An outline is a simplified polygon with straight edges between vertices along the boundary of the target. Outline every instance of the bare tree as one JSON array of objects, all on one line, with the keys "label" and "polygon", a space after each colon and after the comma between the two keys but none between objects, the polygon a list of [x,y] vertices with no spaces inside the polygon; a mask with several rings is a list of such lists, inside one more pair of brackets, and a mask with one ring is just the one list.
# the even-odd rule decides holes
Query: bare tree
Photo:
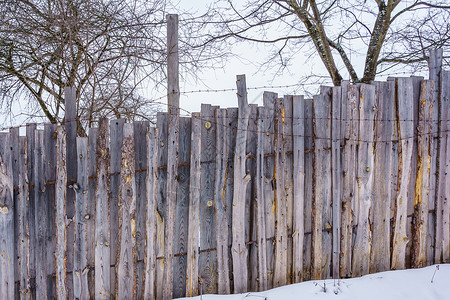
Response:
[{"label": "bare tree", "polygon": [[[209,9],[206,22],[211,26],[208,33],[203,38],[202,45],[209,43],[221,44],[225,49],[231,43],[244,41],[267,44],[272,47],[273,53],[264,64],[268,66],[273,63],[282,68],[289,67],[292,59],[299,52],[307,53],[311,57],[319,57],[335,85],[340,85],[343,78],[348,76],[353,82],[362,82],[367,83],[373,81],[377,75],[402,65],[406,65],[416,70],[427,66],[429,48],[444,47],[444,58],[449,59],[450,33],[450,6],[447,0],[432,0],[428,1],[412,0],[408,1],[398,0],[271,0],[249,1],[244,5],[232,0],[219,0]],[[364,64],[364,69],[360,70],[357,66]]]},{"label": "bare tree", "polygon": [[[75,86],[78,101],[79,133],[83,134],[85,128],[102,116],[124,117],[129,119],[142,118],[154,112],[151,100],[144,98],[141,89],[148,85],[157,87],[164,83],[166,54],[166,25],[165,16],[168,9],[175,11],[165,0],[62,0],[52,1],[30,0],[0,0],[0,88],[1,104],[4,113],[10,112],[15,103],[21,99],[27,108],[22,114],[43,116],[53,123],[61,122],[64,116],[64,87]],[[181,69],[192,74],[216,56],[202,48],[191,49],[186,41],[180,45]],[[180,21],[180,36],[188,41],[196,23],[184,15],[186,19]]]}]

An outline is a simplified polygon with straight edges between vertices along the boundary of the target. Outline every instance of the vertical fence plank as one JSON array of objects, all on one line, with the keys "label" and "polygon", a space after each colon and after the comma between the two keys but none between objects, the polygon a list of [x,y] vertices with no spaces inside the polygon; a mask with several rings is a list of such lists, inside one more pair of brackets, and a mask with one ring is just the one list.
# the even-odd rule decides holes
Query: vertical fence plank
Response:
[{"label": "vertical fence plank", "polygon": [[304,209],[305,203],[304,199],[305,183],[305,129],[304,125],[305,123],[305,105],[303,96],[294,96],[293,100],[292,130],[293,136],[293,215],[293,282],[296,283],[302,281],[303,265],[304,224]]},{"label": "vertical fence plank", "polygon": [[370,261],[371,235],[371,230],[369,222],[370,218],[369,214],[372,206],[373,174],[374,157],[373,144],[373,131],[375,111],[375,86],[363,84],[360,88],[359,140],[357,175],[356,179],[357,183],[356,204],[358,208],[357,221],[358,226],[356,232],[355,243],[353,249],[353,257],[352,276],[361,276],[369,273]]},{"label": "vertical fence plank", "polygon": [[266,135],[263,141],[264,155],[264,183],[263,187],[264,191],[264,201],[266,217],[265,218],[266,238],[271,240],[266,243],[267,249],[266,253],[267,261],[267,289],[271,289],[273,286],[274,262],[274,241],[273,239],[275,235],[275,214],[274,187],[275,179],[274,175],[275,167],[274,147],[275,125],[274,121],[275,109],[275,102],[278,94],[270,92],[263,92],[263,98],[264,106],[266,110],[266,115],[264,129],[265,135]]},{"label": "vertical fence plank", "polygon": [[47,206],[47,245],[46,249],[47,259],[47,287],[48,289],[47,294],[48,298],[56,298],[56,278],[55,274],[56,266],[55,254],[56,250],[56,200],[55,184],[56,180],[56,159],[57,155],[56,150],[57,126],[56,124],[45,124],[44,129],[44,158],[45,186],[44,188],[46,196]]},{"label": "vertical fence plank", "polygon": [[0,294],[9,299],[15,299],[14,260],[14,244],[15,240],[14,235],[14,212],[13,191],[12,160],[10,147],[11,143],[10,134],[6,133],[0,133],[0,185],[2,189],[2,193],[0,195],[0,232],[2,232],[0,239]]},{"label": "vertical fence plank", "polygon": [[110,169],[109,165],[110,161],[110,153],[108,145],[109,132],[108,131],[108,120],[104,118],[99,121],[99,127],[96,146],[96,153],[97,169],[96,174],[97,180],[95,192],[96,204],[95,229],[95,239],[96,243],[95,248],[95,298],[109,298],[111,294],[111,275],[110,228],[109,224],[110,220]]},{"label": "vertical fence plank", "polygon": [[143,299],[144,283],[144,271],[145,245],[146,237],[145,239],[146,219],[146,188],[147,169],[148,165],[147,160],[147,150],[148,150],[146,137],[148,130],[149,122],[145,121],[133,121],[134,129],[135,157],[135,168],[136,172],[135,176],[136,188],[136,235],[135,233],[136,242],[136,299]]},{"label": "vertical fence plank", "polygon": [[246,171],[246,147],[247,131],[249,115],[249,107],[247,101],[247,93],[245,75],[237,75],[237,92],[239,108],[236,142],[236,147],[234,159],[234,184],[232,214],[232,254],[233,266],[234,292],[239,293],[247,291],[247,281],[248,277],[247,262],[248,253],[245,238],[245,198],[247,186],[250,180],[250,175]]},{"label": "vertical fence plank", "polygon": [[342,95],[342,118],[344,123],[343,132],[343,136],[345,143],[343,149],[342,167],[343,175],[342,198],[341,237],[342,235],[341,244],[340,278],[351,277],[352,248],[353,222],[353,214],[352,209],[354,200],[355,190],[356,165],[357,157],[357,147],[359,108],[359,89],[355,86],[351,85],[347,87],[347,93]]},{"label": "vertical fence plank", "polygon": [[228,151],[227,124],[227,111],[223,109],[217,109],[215,112],[216,136],[215,176],[214,191],[215,221],[216,231],[216,245],[218,277],[218,294],[230,294],[230,288],[228,260],[229,259],[228,252],[228,225],[227,209],[225,201],[225,182],[227,174]]},{"label": "vertical fence plank", "polygon": [[374,152],[374,164],[373,207],[372,244],[370,273],[386,271],[390,268],[390,229],[390,201],[391,197],[390,176],[386,176],[386,170],[391,170],[391,154],[392,144],[391,140],[393,128],[392,116],[392,112],[394,108],[394,101],[395,85],[391,82],[375,82],[376,91],[375,106],[375,125],[374,132],[375,136],[374,141],[375,145]]},{"label": "vertical fence plank", "polygon": [[157,201],[157,171],[158,155],[157,157],[158,142],[157,129],[153,127],[150,127],[146,137],[147,141],[147,149],[146,153],[147,157],[147,167],[146,190],[146,200],[147,204],[146,211],[146,217],[145,234],[146,240],[145,247],[146,245],[145,260],[144,285],[143,298],[147,300],[155,299],[156,297],[155,289],[156,277],[156,251],[157,213],[156,209]]},{"label": "vertical fence plank", "polygon": [[275,240],[275,260],[273,284],[274,287],[278,287],[287,284],[288,253],[287,248],[288,241],[287,228],[287,203],[285,185],[286,156],[284,135],[285,133],[285,121],[284,108],[282,99],[277,99],[275,103],[275,175],[275,215],[276,219]]},{"label": "vertical fence plank", "polygon": [[30,274],[29,272],[30,280],[30,297],[35,300],[36,294],[36,259],[35,261],[36,253],[36,238],[35,215],[35,197],[34,180],[35,176],[34,172],[35,164],[35,136],[36,124],[26,124],[26,142],[27,148],[26,150],[27,154],[26,163],[27,177],[28,179],[26,183],[26,193],[28,194],[29,202],[27,209],[28,211],[29,233],[30,237],[29,242],[29,266]]},{"label": "vertical fence plank", "polygon": [[[109,207],[110,221],[109,228],[110,236],[117,237],[119,230],[119,208],[118,204],[119,198],[120,173],[121,155],[121,150],[123,138],[123,128],[125,123],[125,119],[118,119],[116,120],[111,120],[109,124],[110,128],[110,137],[108,142],[110,146],[110,160],[109,164],[110,190],[111,190],[110,197],[110,203]],[[119,238],[110,239],[110,262],[111,266],[110,271],[110,279],[111,295],[115,295],[117,287],[117,271],[119,250],[118,246]]]},{"label": "vertical fence plank", "polygon": [[188,236],[187,251],[187,262],[186,285],[186,297],[192,297],[198,295],[199,263],[200,230],[199,217],[200,184],[201,170],[200,158],[201,148],[201,115],[198,113],[193,113],[192,118],[191,133],[190,166],[189,202]]},{"label": "vertical fence plank", "polygon": [[120,183],[119,188],[119,252],[117,272],[117,299],[135,299],[136,297],[136,203],[135,156],[135,146],[133,132],[133,124],[125,124],[123,128],[123,137],[121,151]]},{"label": "vertical fence plank", "polygon": [[44,142],[42,130],[37,130],[35,136],[35,144],[36,146],[34,156],[34,173],[35,201],[35,220],[34,218],[36,233],[36,247],[35,251],[36,265],[36,300],[47,299],[47,273],[48,275],[47,267],[47,218],[41,216],[46,216],[47,212],[47,203],[44,192],[45,192],[45,182],[44,163],[45,159],[43,153],[43,142]]},{"label": "vertical fence plank", "polygon": [[84,216],[86,224],[86,254],[87,258],[86,260],[88,271],[88,284],[89,296],[92,297],[95,295],[95,272],[94,268],[95,264],[95,231],[96,201],[95,194],[97,178],[96,177],[97,166],[96,155],[96,149],[98,132],[98,128],[90,128],[88,138],[89,142],[88,157],[88,170],[88,196],[86,208],[86,215]]},{"label": "vertical fence plank", "polygon": [[73,221],[75,225],[74,259],[73,268],[73,290],[74,298],[82,300],[89,299],[88,274],[89,270],[87,263],[87,243],[88,239],[87,232],[87,226],[88,218],[86,220],[88,203],[88,158],[88,138],[82,137],[78,137],[76,142],[77,150],[77,183],[73,184],[73,188],[75,191],[75,213]]},{"label": "vertical fence plank", "polygon": [[177,194],[178,184],[177,180],[178,174],[178,161],[179,139],[179,112],[178,108],[172,107],[169,108],[168,131],[168,144],[167,173],[167,195],[165,221],[165,232],[164,239],[165,243],[164,266],[164,273],[162,290],[164,299],[172,298],[173,292],[173,268],[174,234],[174,227],[177,199]]},{"label": "vertical fence plank", "polygon": [[20,296],[20,260],[19,262],[20,244],[19,234],[20,228],[20,217],[19,194],[19,174],[18,170],[19,164],[19,127],[14,127],[9,129],[10,135],[10,145],[12,164],[13,189],[13,200],[14,229],[14,251],[15,255],[13,256],[14,262],[14,275],[15,293],[18,299]]},{"label": "vertical fence plank", "polygon": [[257,127],[256,174],[255,178],[256,182],[256,212],[257,210],[256,219],[256,238],[258,266],[258,290],[261,291],[267,290],[267,249],[266,224],[265,197],[265,191],[264,187],[266,179],[264,175],[264,154],[265,122],[267,122],[266,113],[266,108],[260,106],[257,111]]},{"label": "vertical fence plank", "polygon": [[413,119],[413,111],[410,102],[413,97],[413,81],[409,78],[397,78],[398,97],[396,100],[398,104],[397,111],[399,126],[399,137],[400,141],[399,150],[401,156],[399,159],[399,189],[397,193],[396,204],[396,211],[394,232],[391,267],[393,269],[404,269],[406,266],[406,246],[408,242],[407,232],[407,193],[410,179],[413,144],[414,130],[412,121]]},{"label": "vertical fence plank", "polygon": [[438,160],[439,160],[438,198],[438,202],[442,204],[439,208],[436,204],[437,217],[442,220],[436,226],[442,225],[442,242],[440,242],[436,241],[437,248],[441,248],[442,254],[441,262],[446,263],[450,263],[450,202],[449,198],[450,192],[450,122],[450,71],[442,71],[440,79],[440,89],[441,89],[439,102],[440,124],[439,133],[440,145],[439,149],[440,151]]},{"label": "vertical fence plank", "polygon": [[67,174],[66,151],[65,153],[66,145],[66,134],[61,126],[57,128],[57,136],[56,151],[57,155],[56,166],[56,242],[56,250],[55,254],[56,260],[56,283],[57,299],[64,299],[68,298],[67,281],[67,256],[67,227],[69,221],[66,216],[66,196]]},{"label": "vertical fence plank", "polygon": [[417,170],[415,178],[410,179],[415,181],[415,188],[414,207],[412,219],[412,226],[411,267],[422,267],[426,266],[427,252],[428,214],[429,207],[428,201],[430,174],[431,157],[429,155],[432,145],[432,138],[430,135],[433,104],[432,102],[433,98],[433,82],[429,81],[422,81],[419,103],[418,143],[417,160]]}]

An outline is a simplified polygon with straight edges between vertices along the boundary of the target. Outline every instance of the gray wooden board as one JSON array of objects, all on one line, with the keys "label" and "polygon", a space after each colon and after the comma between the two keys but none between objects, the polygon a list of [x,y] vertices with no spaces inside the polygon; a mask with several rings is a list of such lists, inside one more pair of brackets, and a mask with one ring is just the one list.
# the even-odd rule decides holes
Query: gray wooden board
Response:
[{"label": "gray wooden board", "polygon": [[200,135],[201,131],[201,117],[200,113],[192,113],[191,130],[191,140],[189,186],[189,210],[188,231],[187,254],[186,288],[186,296],[190,297],[198,295],[199,290],[198,286],[199,280],[199,255],[200,237],[199,210],[200,188],[201,165],[200,161],[201,145],[201,139]]},{"label": "gray wooden board", "polygon": [[359,88],[352,85],[347,87],[347,93],[342,94],[342,116],[344,125],[342,135],[345,142],[342,152],[342,168],[343,174],[342,199],[341,237],[342,235],[341,246],[340,277],[343,278],[351,277],[352,247],[353,221],[353,207],[354,197],[356,190],[355,183],[356,171],[357,149],[359,101]]},{"label": "gray wooden board", "polygon": [[111,294],[115,295],[114,289],[117,287],[116,274],[117,256],[119,250],[117,246],[118,240],[118,221],[119,217],[118,212],[118,198],[119,192],[120,170],[121,148],[123,136],[123,127],[126,119],[118,119],[116,120],[111,120],[109,125],[110,127],[110,138],[109,142],[110,148],[110,206],[109,208],[110,212],[110,236],[112,237],[110,247],[111,273],[110,277],[111,281],[110,285],[111,287]]},{"label": "gray wooden board", "polygon": [[305,189],[304,194],[305,202],[304,206],[305,216],[304,225],[305,231],[303,271],[303,280],[311,280],[312,264],[311,265],[312,258],[312,216],[312,200],[313,196],[312,189],[314,177],[313,166],[314,149],[313,116],[314,112],[312,99],[305,99],[305,117],[304,121],[305,131]]},{"label": "gray wooden board", "polygon": [[56,238],[56,219],[55,186],[54,182],[56,181],[56,136],[57,124],[45,124],[44,129],[44,169],[46,181],[45,184],[45,192],[47,199],[47,249],[46,247],[48,272],[47,276],[47,289],[48,287],[47,296],[49,298],[56,298],[56,280],[55,276],[56,264],[55,260]]},{"label": "gray wooden board", "polygon": [[391,154],[392,144],[391,140],[393,128],[392,124],[392,111],[394,108],[394,101],[395,85],[391,82],[375,82],[376,91],[375,106],[376,111],[375,118],[376,119],[374,133],[375,150],[374,171],[374,186],[373,190],[374,194],[373,206],[372,239],[372,250],[370,272],[382,272],[390,269],[390,247],[386,246],[390,244],[390,203],[391,195],[390,176],[386,176],[386,170],[391,170]]},{"label": "gray wooden board", "polygon": [[[99,120],[99,127],[96,145],[96,163],[97,161],[96,175],[97,179],[95,191],[96,208],[95,223],[95,294],[94,298],[108,298],[114,295],[114,286],[111,286],[111,272],[111,256],[115,256],[110,247],[111,243],[110,226],[111,219],[110,216],[110,164],[109,131],[109,124],[108,119],[104,118]],[[113,239],[116,240],[117,234]]]},{"label": "gray wooden board", "polygon": [[[164,222],[166,198],[166,190],[167,170],[162,167],[167,167],[167,122],[168,118],[166,113],[158,113],[157,118],[158,138],[159,142],[158,149],[158,191],[156,211],[157,211],[157,216],[156,220],[157,224],[157,243],[156,248],[157,256],[160,257],[164,256]],[[156,274],[156,287],[161,287],[163,283],[164,260],[161,259],[157,261]],[[156,299],[162,299],[162,290],[157,288],[156,293]]]},{"label": "gray wooden board", "polygon": [[46,219],[47,211],[47,200],[45,196],[45,185],[46,179],[44,171],[44,163],[45,159],[43,153],[44,149],[43,138],[43,130],[37,130],[35,137],[35,157],[34,172],[35,174],[33,183],[35,188],[35,217],[36,241],[36,247],[35,251],[36,255],[36,300],[47,299],[47,251],[47,217]]},{"label": "gray wooden board", "polygon": [[275,209],[274,192],[275,180],[274,175],[275,167],[274,146],[275,126],[275,122],[274,118],[275,114],[275,101],[277,98],[277,94],[270,92],[264,92],[263,97],[264,106],[266,110],[266,118],[264,129],[266,135],[263,146],[265,155],[264,162],[264,200],[266,216],[266,238],[270,238],[266,245],[267,245],[267,288],[269,289],[273,288],[274,258],[274,248],[275,250],[273,239],[275,236]]},{"label": "gray wooden board", "polygon": [[119,197],[119,219],[118,254],[116,270],[117,270],[117,288],[116,295],[117,299],[136,299],[136,269],[137,265],[136,258],[136,205],[135,158],[135,150],[133,124],[128,123],[123,126],[123,137],[121,147]]},{"label": "gray wooden board", "polygon": [[136,240],[136,260],[137,264],[136,277],[136,295],[137,299],[143,299],[144,283],[144,268],[145,246],[145,239],[146,235],[145,231],[146,215],[146,194],[147,162],[147,142],[146,135],[148,131],[149,122],[145,121],[135,122],[134,123],[135,166],[136,174],[135,173],[136,191],[136,232],[135,236]]},{"label": "gray wooden board", "polygon": [[[203,104],[201,108],[202,121],[201,136],[202,151],[201,156],[201,178],[200,201],[200,250],[216,248],[215,226],[213,201],[214,193],[214,180],[215,164],[214,164],[216,144],[216,125],[214,119],[214,109],[209,105]],[[199,272],[201,287],[198,288],[204,293],[217,293],[217,272],[216,253],[211,251],[200,253],[199,266]]]},{"label": "gray wooden board", "polygon": [[293,181],[293,226],[292,230],[293,246],[292,282],[295,283],[302,281],[303,265],[304,225],[305,215],[304,211],[305,201],[304,197],[305,195],[305,152],[305,102],[302,96],[293,96],[293,103],[292,125],[293,143],[293,171],[292,175]]},{"label": "gray wooden board", "polygon": [[14,214],[13,181],[12,177],[13,173],[12,166],[12,155],[9,144],[11,143],[10,134],[4,133],[0,133],[0,159],[1,163],[0,176],[0,184],[2,188],[2,192],[0,195],[0,205],[1,209],[0,214],[0,232],[4,233],[0,236],[0,253],[2,254],[0,257],[0,294],[10,299],[15,299],[15,294],[14,261],[13,257],[15,252],[14,245],[15,240],[14,235]]},{"label": "gray wooden board", "polygon": [[89,128],[89,134],[88,167],[88,198],[87,202],[85,219],[86,225],[86,234],[87,238],[86,245],[87,249],[86,253],[87,259],[87,265],[89,269],[88,274],[88,279],[89,295],[91,296],[95,295],[95,272],[94,268],[95,264],[95,231],[96,201],[95,197],[96,183],[96,172],[97,168],[96,155],[96,146],[97,142],[98,128]]},{"label": "gray wooden board", "polygon": [[[190,162],[191,142],[191,118],[181,117],[179,123],[179,134],[178,165],[178,178],[177,201],[175,212],[174,251],[175,254],[183,253],[187,253],[188,233],[189,201],[190,169],[189,162]],[[186,278],[187,258],[185,255],[175,256],[173,262],[174,266],[173,279],[173,297],[184,297],[186,292]]]},{"label": "gray wooden board", "polygon": [[358,159],[356,177],[357,184],[355,201],[358,208],[356,216],[357,222],[356,236],[352,256],[352,276],[361,276],[369,273],[370,263],[371,238],[370,215],[373,199],[372,193],[373,189],[374,156],[373,145],[373,136],[375,109],[375,86],[371,85],[363,84],[360,87],[360,103],[359,128]]},{"label": "gray wooden board", "polygon": [[[67,219],[71,220],[74,218],[75,210],[75,191],[69,187],[73,183],[77,182],[77,150],[76,146],[77,130],[77,109],[76,88],[72,87],[66,87],[64,92],[65,116],[65,129],[67,143],[66,144],[66,161],[67,177],[68,183],[66,189],[66,215]],[[66,245],[67,259],[66,263],[67,265],[67,270],[73,270],[74,258],[75,227],[73,222],[70,222],[67,227]],[[73,275],[70,271],[67,275],[67,286],[69,299],[70,298],[74,297],[73,290]]]},{"label": "gray wooden board", "polygon": [[27,124],[26,127],[27,160],[26,164],[27,166],[27,191],[29,199],[28,211],[29,217],[30,251],[29,261],[30,279],[30,298],[35,300],[36,296],[35,290],[36,288],[36,265],[36,253],[35,255],[36,247],[36,242],[35,211],[35,199],[34,178],[35,174],[34,170],[35,160],[35,136],[36,124]]},{"label": "gray wooden board", "polygon": [[89,175],[88,170],[88,164],[89,160],[88,153],[88,138],[82,137],[77,137],[77,154],[76,158],[77,164],[77,182],[73,187],[75,191],[76,202],[75,203],[75,213],[73,222],[75,223],[74,261],[73,268],[73,293],[75,299],[89,299],[89,294],[88,277],[89,269],[87,263],[87,250],[88,246],[87,225],[90,220],[86,218],[88,205],[88,193],[89,189],[88,180]]},{"label": "gray wooden board", "polygon": [[14,188],[13,193],[14,211],[13,209],[14,223],[14,265],[15,291],[16,297],[19,297],[20,293],[20,276],[19,253],[19,226],[20,214],[18,200],[19,202],[19,188],[18,190],[19,180],[18,164],[19,154],[19,127],[14,127],[9,129],[10,135],[12,168],[13,186]]}]

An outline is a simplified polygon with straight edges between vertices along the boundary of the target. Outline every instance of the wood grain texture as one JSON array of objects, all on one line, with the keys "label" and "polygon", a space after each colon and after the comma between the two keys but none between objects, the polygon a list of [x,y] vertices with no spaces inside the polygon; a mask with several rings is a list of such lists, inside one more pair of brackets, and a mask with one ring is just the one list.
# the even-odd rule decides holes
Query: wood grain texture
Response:
[{"label": "wood grain texture", "polygon": [[218,109],[215,111],[216,137],[216,147],[215,170],[214,197],[216,236],[216,242],[218,277],[218,294],[230,294],[230,283],[228,247],[228,225],[227,210],[230,209],[226,206],[225,197],[225,183],[227,175],[228,150],[227,125],[227,111],[223,109]]},{"label": "wood grain texture", "polygon": [[117,271],[117,299],[135,299],[136,297],[136,203],[136,190],[135,167],[135,146],[133,132],[133,124],[125,124],[123,130],[123,137],[121,151],[121,165],[120,174],[119,197],[119,253]]},{"label": "wood grain texture", "polygon": [[35,255],[36,261],[36,300],[44,300],[48,298],[47,295],[47,251],[47,218],[42,218],[42,216],[46,216],[48,208],[47,207],[47,203],[45,195],[45,183],[46,181],[44,169],[44,161],[45,161],[43,152],[44,145],[43,130],[38,130],[35,135],[34,172],[35,201],[35,221],[36,243]]},{"label": "wood grain texture", "polygon": [[14,278],[14,232],[14,208],[13,197],[12,154],[9,146],[11,142],[9,133],[0,133],[0,185],[2,192],[0,195],[0,232],[4,233],[0,237],[0,294],[10,299],[15,299]]},{"label": "wood grain texture", "polygon": [[95,237],[95,232],[96,200],[95,196],[96,184],[96,174],[97,168],[96,155],[96,151],[98,128],[90,128],[88,140],[89,144],[88,155],[88,181],[89,185],[87,194],[88,196],[86,208],[86,215],[84,216],[86,225],[86,237],[87,235],[86,244],[86,259],[88,271],[88,282],[89,296],[95,295],[95,272],[94,268],[95,264],[95,246],[96,242]]},{"label": "wood grain texture", "polygon": [[10,145],[12,165],[12,170],[13,186],[15,187],[13,191],[13,198],[14,208],[13,212],[14,218],[14,257],[13,255],[14,263],[14,273],[15,293],[19,298],[20,294],[20,263],[19,259],[20,247],[19,233],[20,229],[20,218],[19,195],[19,188],[15,188],[19,186],[19,171],[18,173],[19,165],[19,127],[14,127],[9,129],[10,137]]},{"label": "wood grain texture", "polygon": [[27,208],[29,229],[29,236],[30,234],[29,243],[30,247],[29,254],[30,286],[30,296],[32,299],[36,299],[36,242],[35,211],[36,210],[34,182],[35,172],[34,168],[35,166],[35,138],[36,124],[31,123],[26,125],[26,150],[27,154],[26,163],[26,171],[28,179],[26,183],[26,191],[28,195],[29,203]]},{"label": "wood grain texture", "polygon": [[57,155],[56,164],[56,217],[56,250],[55,254],[56,260],[56,283],[57,299],[64,299],[68,298],[67,279],[67,262],[66,258],[67,252],[67,228],[69,221],[66,216],[66,186],[67,182],[66,155],[65,148],[66,150],[66,134],[62,127],[58,127],[57,132],[57,136],[56,151]]},{"label": "wood grain texture", "polygon": [[293,239],[293,282],[296,283],[302,281],[303,265],[303,256],[304,234],[305,233],[304,226],[305,189],[305,125],[305,105],[303,96],[293,96],[293,118],[292,122],[293,142],[293,220],[293,231],[292,235]]},{"label": "wood grain texture", "polygon": [[169,14],[166,16],[167,24],[167,76],[168,84],[167,88],[168,90],[168,111],[173,108],[178,108],[180,95],[179,90],[179,62],[178,39],[178,14]]},{"label": "wood grain texture", "polygon": [[356,215],[358,227],[357,226],[354,248],[353,246],[352,276],[361,276],[369,273],[370,261],[371,242],[372,234],[370,226],[370,218],[369,214],[372,207],[373,198],[372,194],[373,188],[374,161],[373,140],[373,135],[375,111],[375,86],[371,85],[363,84],[360,87],[360,103],[359,126],[359,137],[358,160],[356,179],[357,183],[356,196],[356,200],[358,208],[358,214]]},{"label": "wood grain texture", "polygon": [[351,277],[352,273],[352,250],[353,220],[353,213],[352,209],[356,191],[355,180],[356,174],[357,148],[359,109],[359,88],[355,86],[351,85],[347,87],[347,93],[342,93],[342,118],[344,123],[343,132],[343,136],[345,143],[342,152],[342,170],[343,174],[342,197],[341,235],[341,244],[340,277],[343,278]]},{"label": "wood grain texture", "polygon": [[414,208],[412,220],[412,226],[411,267],[417,268],[426,266],[427,254],[428,214],[429,207],[428,203],[430,175],[431,158],[429,154],[432,149],[431,125],[433,104],[433,82],[429,81],[422,81],[419,103],[418,145],[417,158],[417,170],[415,178],[411,178],[415,181],[415,187]]},{"label": "wood grain texture", "polygon": [[96,203],[95,230],[95,294],[94,298],[109,299],[111,294],[111,272],[110,231],[110,176],[109,178],[110,170],[110,153],[108,145],[109,138],[108,125],[108,120],[104,118],[99,121],[99,127],[96,148],[96,155],[97,167],[96,174],[97,180],[95,192]]},{"label": "wood grain texture", "polygon": [[89,293],[88,278],[89,269],[87,264],[88,252],[87,222],[89,222],[89,217],[87,217],[88,201],[88,192],[89,188],[88,181],[88,164],[89,160],[88,153],[88,138],[82,137],[78,137],[76,142],[77,150],[77,183],[72,184],[75,192],[75,213],[73,221],[75,225],[74,261],[73,266],[73,290],[74,298],[82,300],[90,299]]},{"label": "wood grain texture", "polygon": [[395,88],[394,82],[375,82],[376,93],[375,104],[375,121],[374,136],[375,147],[374,168],[373,203],[372,244],[370,273],[381,272],[390,270],[390,247],[386,246],[390,244],[390,203],[391,195],[390,176],[386,176],[386,170],[392,170],[392,165],[391,154],[392,144],[391,139],[394,128],[392,120],[392,111],[394,110]]},{"label": "wood grain texture", "polygon": [[246,86],[245,75],[238,75],[236,83],[239,109],[238,118],[238,122],[236,140],[236,147],[234,159],[234,187],[233,196],[232,219],[232,252],[233,268],[234,292],[239,293],[247,291],[248,270],[247,267],[248,251],[245,239],[245,197],[248,184],[250,180],[250,174],[247,174],[246,165],[247,154],[246,152],[247,126],[248,128],[249,111]]},{"label": "wood grain texture", "polygon": [[156,280],[156,244],[157,222],[157,212],[156,208],[157,204],[157,172],[158,157],[157,153],[159,144],[158,139],[157,129],[153,127],[150,127],[146,137],[147,141],[147,162],[148,166],[146,182],[146,200],[147,204],[146,211],[146,222],[145,229],[146,227],[145,261],[144,284],[143,298],[147,300],[154,299],[156,298],[155,286]]},{"label": "wood grain texture", "polygon": [[199,211],[200,211],[200,191],[201,165],[200,161],[201,145],[201,117],[200,113],[193,113],[192,118],[190,164],[189,204],[188,236],[187,251],[186,291],[186,296],[189,297],[197,296],[199,292],[199,288],[198,284],[199,278],[199,258],[200,236]]},{"label": "wood grain texture", "polygon": [[414,143],[413,144],[414,129],[411,120],[413,120],[413,111],[409,103],[413,97],[413,83],[412,79],[406,78],[397,78],[397,97],[398,109],[397,113],[399,121],[399,137],[400,141],[399,148],[400,156],[398,164],[399,174],[399,185],[396,200],[396,210],[392,254],[391,269],[397,270],[406,268],[406,246],[409,241],[407,234],[407,193],[410,179],[412,154]]}]

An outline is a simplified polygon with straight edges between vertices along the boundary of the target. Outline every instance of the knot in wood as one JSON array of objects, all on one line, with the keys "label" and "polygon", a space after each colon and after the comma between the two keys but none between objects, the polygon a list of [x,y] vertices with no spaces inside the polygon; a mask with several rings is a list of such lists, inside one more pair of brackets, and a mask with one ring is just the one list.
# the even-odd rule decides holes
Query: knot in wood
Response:
[{"label": "knot in wood", "polygon": [[8,213],[8,207],[6,206],[0,208],[1,213],[6,214]]},{"label": "knot in wood", "polygon": [[211,122],[207,121],[205,124],[205,127],[208,131],[211,127]]}]

